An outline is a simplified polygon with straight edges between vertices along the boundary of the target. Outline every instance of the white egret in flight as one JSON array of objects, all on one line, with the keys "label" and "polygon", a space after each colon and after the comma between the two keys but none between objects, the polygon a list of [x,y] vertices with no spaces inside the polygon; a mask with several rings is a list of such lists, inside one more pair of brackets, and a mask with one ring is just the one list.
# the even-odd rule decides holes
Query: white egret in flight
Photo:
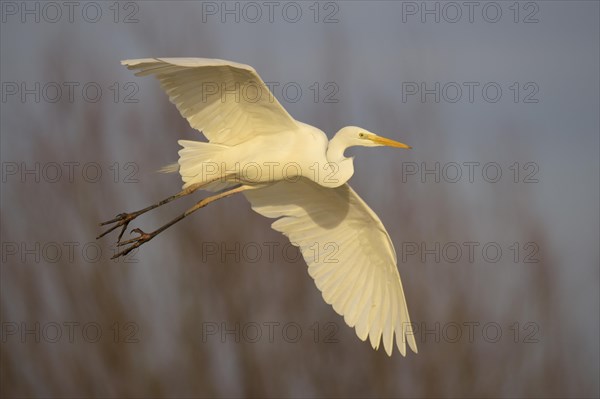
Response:
[{"label": "white egret in flight", "polygon": [[[100,225],[114,224],[98,238],[122,226],[117,243],[126,248],[114,257],[124,256],[188,215],[214,201],[242,192],[250,203],[253,210],[268,218],[278,218],[271,227],[287,236],[294,245],[298,246],[308,266],[308,271],[324,298],[364,342],[368,336],[373,349],[378,349],[382,339],[386,353],[391,356],[394,340],[402,355],[406,355],[406,342],[416,354],[417,349],[397,265],[396,253],[390,238],[379,218],[347,183],[354,172],[353,159],[344,156],[344,151],[351,146],[411,148],[406,145],[377,135],[359,127],[344,127],[329,141],[322,130],[293,119],[276,99],[252,67],[224,60],[193,58],[153,58],[121,61],[130,69],[137,70],[137,76],[154,75],[175,105],[191,126],[204,134],[209,142],[180,140],[179,161],[170,171],[178,170],[184,183],[182,191],[158,203],[136,212],[124,213]],[[200,201],[180,216],[153,232],[146,233],[139,229],[131,230],[140,236],[121,242],[124,232],[131,221],[147,211],[199,190],[218,192]],[[314,249],[330,243],[334,250],[332,256],[325,256]]]}]

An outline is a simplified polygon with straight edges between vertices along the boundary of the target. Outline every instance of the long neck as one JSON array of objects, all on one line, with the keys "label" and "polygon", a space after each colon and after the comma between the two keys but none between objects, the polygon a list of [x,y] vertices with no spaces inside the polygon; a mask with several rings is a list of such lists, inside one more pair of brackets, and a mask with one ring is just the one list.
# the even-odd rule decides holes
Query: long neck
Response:
[{"label": "long neck", "polygon": [[343,141],[339,135],[335,135],[329,142],[327,150],[327,158],[329,162],[339,163],[347,159],[344,155],[345,150],[348,148],[348,144]]},{"label": "long neck", "polygon": [[321,183],[322,185],[330,187],[337,187],[342,185],[348,181],[354,172],[353,163],[353,159],[344,156],[344,152],[348,147],[347,143],[342,139],[337,135],[329,141],[326,155],[327,161],[332,165],[329,173]]}]

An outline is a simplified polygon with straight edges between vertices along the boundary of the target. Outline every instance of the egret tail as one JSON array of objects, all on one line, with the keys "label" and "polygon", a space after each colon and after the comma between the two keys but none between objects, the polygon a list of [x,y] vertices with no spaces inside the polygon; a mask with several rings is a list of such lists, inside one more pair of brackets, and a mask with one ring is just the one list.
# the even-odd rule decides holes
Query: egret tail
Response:
[{"label": "egret tail", "polygon": [[[223,159],[223,153],[231,147],[212,143],[184,140],[177,141],[183,148],[178,152],[180,157],[178,161],[179,169],[180,174],[184,183],[183,189],[195,184],[203,184],[212,181],[210,184],[206,184],[203,188],[204,190],[216,192],[224,189],[234,184],[225,181],[225,175],[222,170],[224,164]],[[218,179],[221,175],[222,179]]]}]

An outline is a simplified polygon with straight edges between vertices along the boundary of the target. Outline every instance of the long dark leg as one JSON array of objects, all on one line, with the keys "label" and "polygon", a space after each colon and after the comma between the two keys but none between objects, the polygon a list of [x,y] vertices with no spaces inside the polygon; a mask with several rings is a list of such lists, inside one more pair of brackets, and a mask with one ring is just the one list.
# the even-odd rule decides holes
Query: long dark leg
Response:
[{"label": "long dark leg", "polygon": [[156,230],[150,233],[146,233],[138,228],[132,230],[132,232],[139,233],[138,237],[122,242],[118,242],[117,246],[123,246],[131,244],[131,245],[122,251],[114,255],[112,259],[127,255],[131,251],[149,241],[166,229],[183,219],[197,210],[202,208],[213,202],[218,200],[252,188],[252,186],[240,186],[213,196],[208,197],[200,201],[186,211],[185,212]]},{"label": "long dark leg", "polygon": [[120,213],[113,219],[100,223],[100,226],[102,226],[114,223],[110,228],[99,235],[96,239],[100,238],[111,232],[121,226],[123,226],[116,242],[120,242],[121,239],[130,222],[139,216],[149,211],[166,204],[176,199],[189,195],[211,183],[222,179],[221,177],[207,182],[199,183],[194,184],[171,196],[159,202],[138,211],[127,213]]}]

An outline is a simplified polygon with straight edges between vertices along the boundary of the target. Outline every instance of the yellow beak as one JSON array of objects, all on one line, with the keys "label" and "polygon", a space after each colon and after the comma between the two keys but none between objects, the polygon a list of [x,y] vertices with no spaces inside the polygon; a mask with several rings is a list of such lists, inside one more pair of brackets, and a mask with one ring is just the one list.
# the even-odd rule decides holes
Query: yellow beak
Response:
[{"label": "yellow beak", "polygon": [[374,142],[381,145],[398,148],[411,149],[412,147],[403,143],[395,141],[390,139],[375,135],[371,135],[373,136],[368,136],[369,139]]}]

